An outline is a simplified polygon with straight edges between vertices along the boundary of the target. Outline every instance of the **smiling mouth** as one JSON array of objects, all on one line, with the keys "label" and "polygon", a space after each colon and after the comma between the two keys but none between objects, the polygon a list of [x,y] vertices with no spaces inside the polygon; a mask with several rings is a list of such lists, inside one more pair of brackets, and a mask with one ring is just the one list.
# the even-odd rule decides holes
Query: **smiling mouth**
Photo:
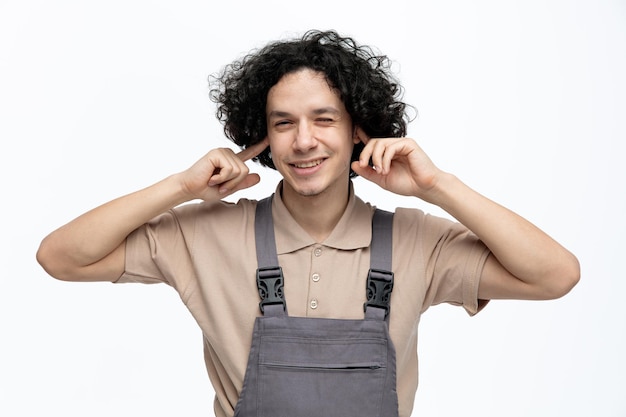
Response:
[{"label": "smiling mouth", "polygon": [[292,166],[296,167],[297,168],[311,168],[320,165],[323,161],[323,159],[319,159],[319,160],[310,161],[306,162],[301,162],[292,164]]}]

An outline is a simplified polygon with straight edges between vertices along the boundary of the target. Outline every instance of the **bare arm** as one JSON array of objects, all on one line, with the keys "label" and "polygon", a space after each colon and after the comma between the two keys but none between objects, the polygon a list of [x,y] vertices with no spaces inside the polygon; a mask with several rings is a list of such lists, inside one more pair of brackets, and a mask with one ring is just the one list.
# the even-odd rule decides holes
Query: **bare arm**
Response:
[{"label": "bare arm", "polygon": [[[413,140],[408,138],[370,139],[360,132],[360,136],[366,144],[359,161],[353,163],[352,168],[358,174],[388,190],[401,195],[415,196],[441,207],[476,234],[491,251],[484,268],[479,288],[479,299],[507,298],[512,299],[552,299],[565,295],[579,280],[580,272],[577,258],[542,231],[525,219],[474,191],[453,175],[439,170]],[[367,166],[371,157],[376,169]]]},{"label": "bare arm", "polygon": [[438,197],[439,205],[476,234],[490,250],[491,254],[484,267],[478,293],[479,299],[551,299],[563,296],[578,282],[580,273],[577,259],[568,251],[542,231],[522,217],[481,195],[464,184],[454,176],[447,174],[441,181],[438,188],[442,190]]},{"label": "bare arm", "polygon": [[72,281],[114,281],[120,277],[124,270],[125,258],[125,240],[130,233],[154,217],[182,203],[195,199],[202,199],[208,201],[216,201],[239,190],[250,187],[258,183],[260,179],[257,174],[250,174],[245,162],[257,155],[267,146],[266,140],[237,154],[228,149],[216,149],[211,151],[187,170],[168,177],[156,184],[106,203],[82,215],[56,230],[42,240],[37,255],[37,260],[48,273],[58,279]]}]

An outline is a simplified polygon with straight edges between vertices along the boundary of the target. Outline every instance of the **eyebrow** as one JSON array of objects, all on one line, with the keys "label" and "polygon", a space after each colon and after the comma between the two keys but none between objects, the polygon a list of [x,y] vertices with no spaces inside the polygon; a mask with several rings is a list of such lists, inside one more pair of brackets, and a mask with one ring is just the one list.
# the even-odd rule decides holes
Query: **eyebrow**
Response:
[{"label": "eyebrow", "polygon": [[[324,107],[318,108],[313,110],[312,113],[315,115],[330,114],[337,115],[341,114],[339,110],[333,107]],[[268,114],[268,118],[275,118],[288,117],[292,115],[292,114],[286,111],[273,110]]]}]

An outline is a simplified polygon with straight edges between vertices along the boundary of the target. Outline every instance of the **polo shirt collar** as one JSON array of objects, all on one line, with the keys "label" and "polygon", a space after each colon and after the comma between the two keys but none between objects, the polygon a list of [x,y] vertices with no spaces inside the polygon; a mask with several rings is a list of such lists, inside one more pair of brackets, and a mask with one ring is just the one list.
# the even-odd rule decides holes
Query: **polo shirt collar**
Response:
[{"label": "polo shirt collar", "polygon": [[[349,200],[345,211],[337,224],[327,239],[320,244],[342,250],[350,250],[368,247],[371,241],[372,208],[355,195],[352,183],[350,183]],[[273,197],[272,209],[277,249],[277,254],[289,253],[317,243],[295,220],[288,211],[281,197],[282,180],[277,187]]]}]

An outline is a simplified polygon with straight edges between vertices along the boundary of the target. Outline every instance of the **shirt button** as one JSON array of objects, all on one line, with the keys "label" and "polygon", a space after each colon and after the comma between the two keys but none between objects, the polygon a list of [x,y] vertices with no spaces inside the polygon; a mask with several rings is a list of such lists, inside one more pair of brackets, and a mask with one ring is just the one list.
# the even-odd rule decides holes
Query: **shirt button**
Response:
[{"label": "shirt button", "polygon": [[318,303],[317,299],[312,299],[310,302],[310,308],[312,309],[316,309],[318,307]]},{"label": "shirt button", "polygon": [[315,282],[318,282],[320,279],[320,274],[316,273],[315,272],[312,276],[312,280]]},{"label": "shirt button", "polygon": [[314,254],[316,257],[320,257],[322,253],[322,249],[318,247],[319,248],[315,248],[314,253]]}]

